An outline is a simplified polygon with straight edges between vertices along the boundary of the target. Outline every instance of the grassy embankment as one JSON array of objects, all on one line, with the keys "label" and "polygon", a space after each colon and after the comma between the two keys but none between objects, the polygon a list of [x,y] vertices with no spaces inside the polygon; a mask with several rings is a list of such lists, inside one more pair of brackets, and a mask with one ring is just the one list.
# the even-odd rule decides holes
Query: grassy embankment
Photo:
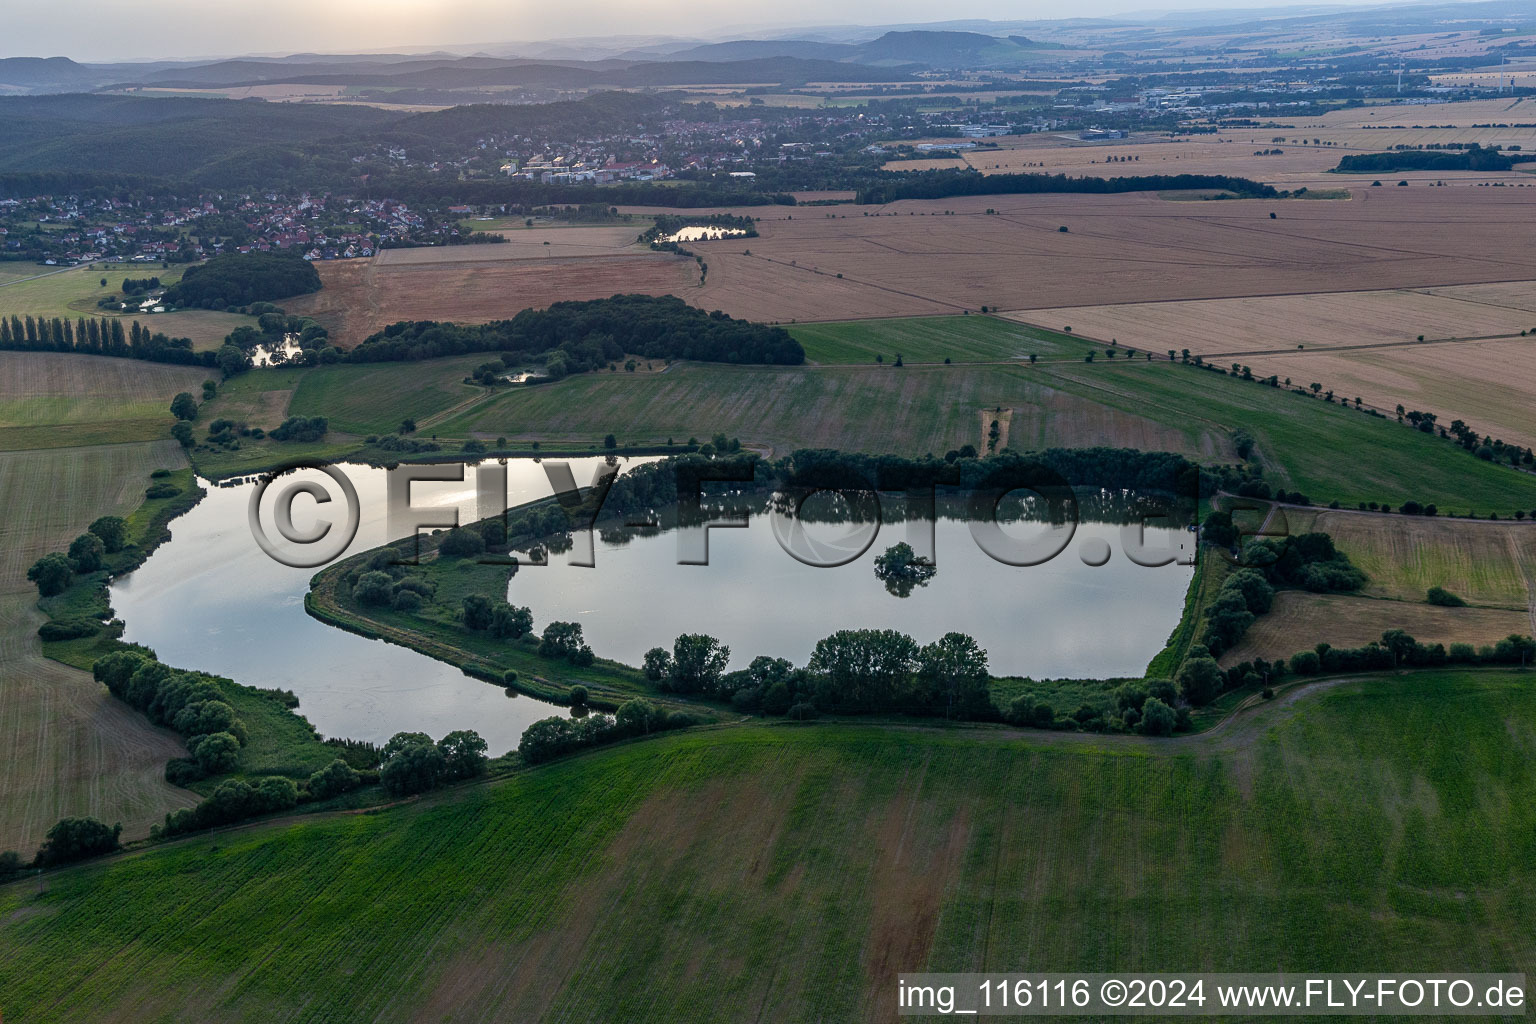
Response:
[{"label": "grassy embankment", "polygon": [[1536,971],[1536,779],[1527,756],[1536,740],[1536,693],[1518,673],[1436,673],[1345,683],[1318,695],[1269,705],[1216,734],[1167,744],[862,727],[743,727],[674,734],[528,770],[499,783],[362,815],[256,825],[0,888],[0,948],[9,1011],[26,1020],[220,1020],[593,1019],[691,1019],[702,1005],[713,1019],[889,1019],[897,970],[1325,970],[1398,969]]}]

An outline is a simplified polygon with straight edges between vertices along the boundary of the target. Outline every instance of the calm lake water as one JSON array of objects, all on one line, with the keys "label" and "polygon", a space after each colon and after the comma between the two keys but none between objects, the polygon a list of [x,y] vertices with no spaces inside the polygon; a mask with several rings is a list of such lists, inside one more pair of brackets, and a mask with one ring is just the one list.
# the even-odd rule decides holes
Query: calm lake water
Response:
[{"label": "calm lake water", "polygon": [[[1042,565],[1005,565],[982,552],[964,521],[940,518],[934,529],[937,575],[906,597],[893,596],[873,573],[875,556],[910,535],[906,523],[886,522],[855,561],[832,569],[805,565],[784,551],[767,515],[753,515],[745,528],[709,530],[709,565],[680,565],[678,531],[616,531],[595,538],[593,567],[572,566],[566,554],[552,554],[546,566],[524,565],[511,581],[508,599],[532,609],[536,630],[553,620],[579,621],[596,654],[637,665],[651,646],[668,646],[680,632],[707,632],[731,647],[733,669],[764,653],[804,664],[819,639],[843,628],[895,628],[926,644],[950,631],[968,632],[988,652],[994,673],[1038,677],[1108,677],[1139,674],[1177,624],[1193,569],[1190,565],[1140,566],[1126,557],[1119,525],[1082,522],[1064,552]],[[322,734],[381,742],[400,730],[424,731],[437,738],[453,729],[476,728],[496,755],[514,747],[528,723],[565,710],[473,679],[424,655],[328,627],[304,613],[303,600],[315,569],[285,567],[258,549],[247,518],[254,480],[213,488],[198,506],[171,525],[172,537],[138,570],[112,585],[112,605],[126,624],[125,639],[150,646],[169,664],[297,693],[301,711]],[[385,518],[385,470],[351,464],[338,466],[358,491],[362,522],[348,554],[390,541]],[[411,495],[416,507],[458,507],[461,523],[476,519],[476,471],[470,466],[461,481],[416,482]],[[553,493],[541,463],[515,458],[506,465],[510,505]],[[810,540],[834,547],[862,528],[847,523],[800,523]],[[294,527],[301,531],[338,514],[339,501],[321,507],[303,497],[294,504]],[[1146,547],[1175,547],[1188,537],[1182,530],[1147,529]],[[600,458],[569,459],[577,484],[588,487]],[[1003,532],[1022,541],[1040,536],[1045,525],[1014,521]],[[1086,565],[1083,555],[1107,547],[1107,564]],[[323,481],[318,471],[302,471],[294,479]],[[628,468],[652,459],[619,460]]]},{"label": "calm lake water", "polygon": [[[940,518],[933,528],[937,575],[905,597],[894,596],[874,574],[875,556],[908,537],[906,523],[884,523],[860,558],[832,569],[807,565],[785,552],[767,515],[753,515],[746,527],[710,530],[707,565],[679,564],[678,533],[673,531],[596,541],[592,568],[573,566],[556,554],[547,566],[523,566],[510,582],[509,601],[532,609],[537,629],[550,620],[578,621],[596,654],[637,665],[651,646],[669,647],[678,633],[707,633],[731,647],[731,668],[745,667],[755,655],[773,655],[804,665],[818,640],[840,629],[894,628],[925,644],[952,630],[969,634],[988,652],[994,674],[1086,678],[1139,675],[1177,625],[1193,570],[1191,565],[1141,566],[1124,556],[1119,525],[1080,523],[1065,551],[1042,566],[1012,566],[994,560],[977,545],[965,521]],[[858,531],[847,523],[805,525],[806,532],[830,545]],[[1183,530],[1147,529],[1144,542],[1147,548],[1175,546],[1189,537]],[[1007,534],[1025,542],[1045,531],[1043,524],[1022,522],[1006,525]],[[1086,565],[1080,551],[1103,541],[1112,553],[1107,564]]]},{"label": "calm lake water", "polygon": [[[454,729],[474,728],[486,739],[494,756],[512,749],[529,723],[567,710],[522,695],[509,698],[501,688],[465,676],[457,669],[410,650],[332,628],[307,615],[302,603],[315,569],[292,569],[269,558],[256,545],[246,516],[254,482],[219,488],[205,483],[209,493],[193,510],[171,523],[171,537],[142,567],[111,586],[113,608],[126,623],[125,640],[150,646],[166,664],[223,675],[249,685],[289,689],[300,697],[300,710],[323,735],[381,742],[400,731],[424,731],[437,738]],[[348,554],[386,543],[384,469],[349,464],[339,466],[358,491],[362,522]],[[417,482],[411,498],[416,506],[458,506],[462,522],[475,520],[475,473],[471,466],[462,482]],[[529,458],[508,463],[508,488],[512,505],[553,494],[541,465]],[[308,499],[299,499],[294,506],[294,527],[307,530],[319,518]],[[589,485],[597,458],[569,460],[579,484]],[[304,471],[296,478],[324,480],[319,473]]]}]

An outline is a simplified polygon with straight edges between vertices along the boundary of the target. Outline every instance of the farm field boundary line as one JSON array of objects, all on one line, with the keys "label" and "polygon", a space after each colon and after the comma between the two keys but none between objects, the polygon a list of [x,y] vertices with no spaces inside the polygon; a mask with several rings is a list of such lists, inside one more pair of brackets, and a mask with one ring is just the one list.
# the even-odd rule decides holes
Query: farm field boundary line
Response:
[{"label": "farm field boundary line", "polygon": [[[1077,305],[1086,307],[1143,306],[1172,303],[1214,302],[1232,299],[1298,297],[1390,291],[1409,291],[1445,297],[1425,290],[1435,288],[1462,287],[1481,284],[1536,284],[1530,277],[1517,277],[1507,279],[1403,286],[1399,288],[1385,288],[1379,287],[1266,291],[1207,298],[1170,297],[1140,300],[1114,301]],[[1075,307],[1056,305],[1042,306],[1016,306],[998,309],[999,314],[1023,313],[1043,309],[1066,309]],[[1521,307],[1506,307],[1517,309]]]},{"label": "farm field boundary line", "polygon": [[[836,279],[845,281],[888,293],[921,300],[957,310],[967,310],[969,307],[949,301],[899,289],[844,275],[836,275]],[[833,276],[813,268],[800,266],[797,262],[790,262],[758,254],[752,254],[746,258],[759,260],[793,270],[798,270],[814,276]],[[837,322],[841,320],[860,318],[839,317],[829,321],[799,321],[802,322]],[[878,314],[875,318],[890,318],[890,314]],[[940,313],[926,315],[953,315]]]}]

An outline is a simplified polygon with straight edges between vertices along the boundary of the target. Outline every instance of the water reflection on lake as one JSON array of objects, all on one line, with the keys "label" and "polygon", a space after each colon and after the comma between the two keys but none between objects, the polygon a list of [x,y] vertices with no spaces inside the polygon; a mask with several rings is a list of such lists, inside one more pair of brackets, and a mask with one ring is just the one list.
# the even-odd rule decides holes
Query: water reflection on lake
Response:
[{"label": "water reflection on lake", "polygon": [[[887,521],[857,559],[836,568],[812,567],[785,553],[767,516],[758,514],[744,528],[709,531],[709,565],[679,565],[679,532],[608,527],[596,537],[594,567],[572,566],[566,554],[551,554],[548,566],[524,565],[511,580],[508,598],[531,608],[537,630],[554,620],[578,621],[596,654],[633,664],[682,633],[710,633],[731,647],[733,669],[764,653],[804,665],[818,640],[840,629],[894,628],[925,644],[952,630],[967,633],[988,651],[994,674],[1110,678],[1140,673],[1177,624],[1194,568],[1179,563],[1150,569],[1127,558],[1120,525],[1084,521],[1061,554],[1040,566],[1010,566],[986,555],[961,519],[940,518],[933,529],[937,574],[904,598],[893,596],[874,573],[875,556],[910,536],[908,523]],[[292,690],[321,734],[381,742],[400,730],[422,731],[437,737],[460,727],[479,730],[495,755],[514,747],[528,723],[564,711],[526,696],[509,699],[502,690],[416,652],[340,631],[307,616],[302,605],[314,570],[284,566],[261,552],[252,536],[247,510],[255,480],[217,488],[171,527],[172,537],[140,569],[112,585],[112,605],[126,624],[125,640],[151,646],[167,664],[224,675],[243,683]],[[363,519],[347,555],[387,542],[384,469],[348,464],[338,467],[356,487]],[[476,474],[471,466],[461,481],[417,481],[412,487],[413,506],[458,508],[461,523],[477,519]],[[544,468],[536,459],[507,459],[508,502],[515,506],[553,493]],[[833,548],[856,527],[846,522],[815,522],[815,515],[797,521],[811,541]],[[339,502],[323,506],[303,497],[294,504],[293,526],[300,532],[337,515]],[[1179,528],[1146,529],[1145,547],[1175,550],[1191,538]],[[577,484],[587,487],[602,457],[569,459]],[[1027,541],[1048,528],[1040,522],[1009,521],[1003,533]],[[1094,548],[1111,552],[1107,564],[1095,565]],[[296,479],[324,480],[317,471],[305,470]],[[619,460],[631,468],[654,458]]]},{"label": "water reflection on lake", "polygon": [[[552,620],[580,621],[587,641],[598,655],[637,665],[651,646],[669,647],[679,633],[707,633],[731,647],[731,668],[744,667],[754,656],[766,654],[805,664],[818,640],[840,629],[893,628],[925,644],[950,631],[968,633],[988,652],[994,674],[1086,678],[1140,675],[1178,623],[1194,567],[1174,564],[1153,568],[1132,563],[1124,554],[1120,525],[1081,522],[1065,551],[1044,565],[1022,567],[998,563],[979,548],[964,520],[940,517],[934,528],[937,574],[906,597],[893,596],[874,574],[874,558],[889,547],[908,539],[907,524],[886,522],[862,557],[836,568],[813,567],[796,560],[780,546],[767,516],[755,515],[746,528],[710,530],[707,566],[679,564],[678,532],[613,531],[597,539],[593,568],[576,567],[553,555],[548,566],[523,566],[510,582],[509,601],[531,607],[537,628]],[[1173,548],[1193,541],[1182,529],[1147,528],[1146,548]],[[808,524],[805,529],[829,542],[854,530],[845,524]],[[1005,526],[1006,534],[1028,541],[1047,528],[1041,523],[1016,522]],[[1079,554],[1104,542],[1112,553],[1106,565],[1089,566]]]},{"label": "water reflection on lake", "polygon": [[[166,664],[223,675],[249,685],[290,689],[300,697],[300,710],[323,735],[382,742],[398,731],[424,731],[437,738],[454,729],[473,728],[485,737],[494,756],[514,747],[527,724],[564,710],[523,695],[509,699],[501,688],[465,676],[457,669],[407,649],[347,633],[307,616],[302,603],[315,570],[288,568],[258,550],[246,518],[254,481],[221,488],[206,484],[209,496],[170,526],[172,537],[139,569],[112,585],[112,606],[127,625],[124,639],[152,647]],[[384,469],[348,464],[339,467],[357,488],[363,520],[349,555],[386,542]],[[418,482],[412,486],[412,503],[418,506],[459,506],[462,523],[475,519],[475,476],[472,466],[462,482]],[[541,465],[533,459],[508,459],[508,488],[513,505],[553,493]],[[304,531],[318,520],[314,504],[302,498],[294,506],[294,526]],[[600,458],[570,459],[577,480],[586,487]],[[308,470],[299,477],[324,479]]]}]

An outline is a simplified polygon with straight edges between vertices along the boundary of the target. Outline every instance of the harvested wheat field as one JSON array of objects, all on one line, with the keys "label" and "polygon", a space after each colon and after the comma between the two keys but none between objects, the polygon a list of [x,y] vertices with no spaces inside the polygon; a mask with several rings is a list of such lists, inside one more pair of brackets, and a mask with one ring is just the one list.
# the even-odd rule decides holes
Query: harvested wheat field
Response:
[{"label": "harvested wheat field", "polygon": [[1253,200],[1166,202],[1154,194],[981,196],[858,207],[759,223],[760,238],[697,243],[696,248],[711,264],[706,287],[680,295],[702,307],[769,320],[806,320],[991,308],[1021,310],[1127,302],[1423,287],[1536,278],[1536,255],[1525,226],[1536,214],[1536,189],[1376,189],[1348,202]]},{"label": "harvested wheat field", "polygon": [[1441,426],[1460,418],[1483,433],[1527,447],[1536,446],[1536,336],[1498,340],[1403,346],[1359,351],[1302,352],[1245,357],[1256,375],[1274,374],[1307,384],[1315,381],[1351,401],[1356,397],[1392,416],[1397,406],[1435,413]]},{"label": "harvested wheat field", "polygon": [[[390,323],[402,320],[432,319],[476,323],[510,317],[525,309],[544,307],[555,301],[603,298],[619,293],[675,294],[688,298],[698,290],[698,272],[694,261],[670,254],[645,252],[632,255],[464,259],[461,250],[474,250],[467,255],[482,256],[480,250],[512,249],[511,244],[419,250],[397,250],[414,256],[414,261],[391,262],[393,249],[374,260],[340,261],[318,264],[324,286],[322,291],[283,303],[288,313],[310,316],[326,326],[339,346],[351,347]],[[417,258],[417,253],[443,253],[452,258]]]},{"label": "harvested wheat field", "polygon": [[[1024,136],[1040,142],[1029,146],[989,148],[962,152],[962,163],[985,174],[1018,173],[1047,173],[1107,177],[1164,174],[1224,174],[1264,181],[1282,180],[1293,174],[1317,175],[1336,166],[1341,155],[1356,150],[1306,146],[1277,146],[1270,140],[1279,131],[1265,133],[1220,134],[1191,139],[1141,135],[1114,141],[1071,141],[1056,135]],[[891,170],[924,169],[904,162],[886,166]],[[1279,154],[1258,155],[1258,151],[1281,149]]]},{"label": "harvested wheat field", "polygon": [[1008,318],[1056,329],[1070,324],[1076,334],[1106,341],[1112,338],[1155,351],[1186,348],[1205,357],[1281,351],[1415,343],[1420,334],[1430,341],[1513,336],[1536,326],[1536,312],[1493,297],[1501,293],[1477,290],[1493,288],[1536,298],[1536,281],[1514,284],[1250,297],[1182,302],[1135,303],[1022,311]]},{"label": "harvested wheat field", "polygon": [[169,405],[179,391],[197,392],[199,383],[211,375],[207,368],[174,366],[98,356],[54,353],[0,352],[0,450],[11,450],[150,440],[167,437],[170,422]]},{"label": "harvested wheat field", "polygon": [[1321,595],[1290,591],[1278,594],[1271,612],[1257,618],[1240,643],[1218,660],[1224,667],[1260,657],[1268,659],[1287,658],[1322,641],[1334,647],[1359,647],[1377,639],[1387,630],[1404,629],[1422,643],[1452,643],[1491,644],[1511,634],[1530,634],[1531,618],[1527,611],[1471,607],[1453,608],[1353,596]]},{"label": "harvested wheat field", "polygon": [[63,816],[88,814],[123,823],[128,836],[140,837],[168,811],[195,803],[195,794],[171,787],[162,779],[165,760],[185,753],[179,739],[169,731],[156,729],[127,705],[113,699],[90,675],[44,658],[35,631],[44,618],[35,608],[36,590],[25,579],[26,567],[42,554],[62,548],[100,514],[125,514],[140,503],[150,471],[186,464],[179,446],[166,441],[76,449],[63,458],[49,451],[0,453],[0,634],[0,741],[8,752],[5,771],[0,774],[0,848],[32,853],[46,829]]},{"label": "harvested wheat field", "polygon": [[1521,610],[1536,603],[1531,587],[1536,581],[1536,524],[1330,511],[1311,512],[1287,508],[1288,528],[1293,533],[1315,530],[1329,533],[1336,543],[1369,578],[1364,594],[1402,601],[1423,602],[1430,587],[1442,587],[1471,604]]},{"label": "harvested wheat field", "polygon": [[1508,124],[1536,121],[1536,100],[1527,97],[1515,99],[1506,97],[1452,103],[1366,106],[1335,110],[1316,117],[1309,117],[1297,122],[1297,129],[1312,127],[1372,127],[1385,125],[1399,127],[1442,125],[1466,127],[1479,124]]},{"label": "harvested wheat field", "polygon": [[487,232],[506,239],[503,243],[384,249],[374,260],[377,266],[391,268],[418,264],[475,263],[494,261],[618,255],[628,250],[636,254],[646,252],[637,245],[637,236],[647,225],[643,224],[627,225],[537,228]]}]

